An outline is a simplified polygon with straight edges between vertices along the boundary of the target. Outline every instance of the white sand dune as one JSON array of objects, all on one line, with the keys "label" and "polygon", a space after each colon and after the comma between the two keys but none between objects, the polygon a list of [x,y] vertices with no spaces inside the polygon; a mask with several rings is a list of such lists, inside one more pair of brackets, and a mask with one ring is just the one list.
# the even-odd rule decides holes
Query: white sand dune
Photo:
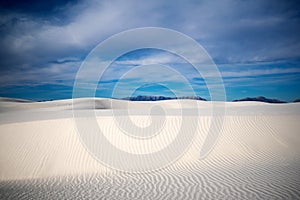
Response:
[{"label": "white sand dune", "polygon": [[[107,139],[124,151],[131,153],[155,152],[156,148],[162,148],[172,141],[172,137],[180,128],[180,112],[181,108],[193,111],[198,108],[200,112],[197,129],[193,130],[190,123],[191,131],[195,131],[196,135],[189,149],[175,162],[161,169],[145,173],[132,173],[115,170],[100,163],[88,152],[77,133],[72,111],[72,100],[65,100],[45,102],[28,102],[0,99],[0,199],[157,199],[300,199],[300,103],[284,104],[270,104],[255,102],[236,102],[232,103],[208,102],[189,100],[173,100],[154,102],[132,102],[108,99],[94,99],[80,99],[74,100],[75,108],[81,113],[96,108],[95,114],[99,126],[106,134]],[[160,115],[147,116],[154,106],[160,106],[165,110],[166,116],[164,125],[160,133],[165,136],[156,135],[151,138],[151,142],[139,144],[123,136],[119,126],[129,123],[125,112],[130,111],[132,122],[139,128],[128,130],[134,132],[146,127],[156,120],[162,120]],[[205,158],[200,158],[200,151],[203,146],[209,130],[212,117],[218,122],[223,120],[223,127],[216,144],[210,153]],[[226,109],[226,114],[223,119],[222,115],[209,116],[212,106],[221,110]],[[197,116],[192,111],[187,117],[192,123]],[[125,113],[120,115],[117,123],[114,114],[115,110]],[[150,126],[153,130],[158,127]]]}]

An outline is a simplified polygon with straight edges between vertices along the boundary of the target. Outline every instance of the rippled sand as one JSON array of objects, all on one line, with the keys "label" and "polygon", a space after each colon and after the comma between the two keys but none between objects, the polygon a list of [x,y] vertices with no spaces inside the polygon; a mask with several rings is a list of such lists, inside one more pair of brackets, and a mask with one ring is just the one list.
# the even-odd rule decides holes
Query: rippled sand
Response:
[{"label": "rippled sand", "polygon": [[[248,102],[228,103],[217,105],[226,107],[226,116],[213,116],[218,120],[224,120],[223,128],[215,146],[206,157],[200,159],[200,151],[210,125],[211,116],[207,114],[212,103],[199,101],[198,106],[203,114],[198,121],[199,125],[196,136],[190,147],[180,159],[166,167],[155,171],[144,173],[133,173],[117,171],[103,165],[87,152],[77,133],[72,116],[72,104],[71,100],[38,103],[9,101],[4,98],[0,103],[0,199],[149,199],[300,199],[300,103],[278,105]],[[169,134],[178,130],[180,117],[176,111],[179,107],[175,101],[148,102],[150,103],[117,101],[113,104],[115,109],[127,108],[141,110],[157,105],[167,109],[172,109],[166,117],[167,121],[164,131]],[[99,98],[96,102],[96,115],[99,126],[107,133],[121,133],[115,123],[112,113],[111,100]],[[136,114],[131,118],[136,124],[142,127],[150,123],[147,117]],[[84,99],[77,102],[78,108],[85,110],[93,108],[90,99]],[[127,149],[127,141],[123,141],[123,148],[128,151],[142,151],[133,147]],[[192,108],[189,100],[181,100],[182,105],[186,108]],[[112,136],[111,140],[115,141],[118,146],[122,143]],[[166,140],[159,143],[155,142],[158,147],[163,146]],[[190,115],[191,120],[197,116]]]}]

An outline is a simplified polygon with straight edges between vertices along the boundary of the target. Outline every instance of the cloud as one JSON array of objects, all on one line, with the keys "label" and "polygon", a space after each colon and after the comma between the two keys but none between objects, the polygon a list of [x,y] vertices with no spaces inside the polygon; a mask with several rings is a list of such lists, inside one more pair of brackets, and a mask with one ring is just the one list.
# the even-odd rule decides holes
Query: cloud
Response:
[{"label": "cloud", "polygon": [[[299,62],[294,65],[274,66],[275,62],[282,60],[288,63],[292,60],[300,60],[300,26],[299,5],[293,1],[258,1],[215,0],[209,1],[137,1],[105,0],[101,1],[89,0],[72,2],[68,1],[57,1],[45,2],[32,5],[23,3],[19,4],[2,5],[0,21],[0,83],[2,87],[9,85],[36,84],[72,84],[82,61],[97,44],[114,34],[128,29],[147,26],[155,26],[169,28],[182,32],[193,38],[203,45],[215,62],[219,65],[222,75],[226,78],[253,77],[266,75],[287,74],[299,73]],[[159,63],[170,65],[191,80],[197,76],[193,70],[188,68],[177,56],[156,53],[139,58],[133,56],[125,60],[120,60],[114,63],[120,67],[110,68],[104,77],[103,81],[115,80],[115,76],[120,76],[134,66]],[[261,63],[271,62],[270,66]],[[88,74],[93,74],[93,68]],[[183,47],[182,50],[190,50]],[[141,75],[136,73],[136,77]]]},{"label": "cloud", "polygon": [[114,63],[117,65],[145,65],[162,64],[168,64],[181,63],[185,63],[187,62],[181,59],[177,56],[171,54],[163,53],[154,53],[156,54],[149,55],[139,58],[135,59],[131,59],[129,58],[125,60],[119,60]]},{"label": "cloud", "polygon": [[147,2],[131,1],[124,2],[118,1],[82,1],[74,5],[66,4],[64,13],[65,17],[55,21],[55,16],[47,15],[49,18],[33,17],[29,14],[17,13],[2,13],[1,40],[2,49],[1,54],[5,58],[6,64],[15,67],[26,64],[32,66],[36,64],[72,56],[84,57],[89,50],[109,36],[120,31],[135,27],[152,26],[160,26],[181,31],[196,39],[205,46],[216,60],[231,62],[257,61],[299,57],[300,47],[298,33],[300,29],[299,24],[298,6],[291,3],[283,3],[279,1],[235,1],[231,0],[223,1],[200,1],[178,2],[177,3],[156,1]]}]

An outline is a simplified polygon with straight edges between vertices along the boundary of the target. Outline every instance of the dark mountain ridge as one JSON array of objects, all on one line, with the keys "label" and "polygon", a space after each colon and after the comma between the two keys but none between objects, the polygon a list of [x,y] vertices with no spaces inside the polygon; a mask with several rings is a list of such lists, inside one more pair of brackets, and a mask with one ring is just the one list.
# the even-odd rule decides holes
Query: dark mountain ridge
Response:
[{"label": "dark mountain ridge", "polygon": [[249,101],[255,101],[269,103],[287,103],[287,102],[276,99],[271,99],[261,96],[257,96],[259,97],[248,97],[241,99],[233,100],[233,102]]},{"label": "dark mountain ridge", "polygon": [[165,100],[182,99],[187,99],[200,100],[205,101],[207,100],[203,98],[198,96],[189,96],[177,97],[173,97],[157,96],[143,96],[139,95],[139,96],[132,97],[128,97],[122,98],[122,100],[137,101],[156,101]]}]

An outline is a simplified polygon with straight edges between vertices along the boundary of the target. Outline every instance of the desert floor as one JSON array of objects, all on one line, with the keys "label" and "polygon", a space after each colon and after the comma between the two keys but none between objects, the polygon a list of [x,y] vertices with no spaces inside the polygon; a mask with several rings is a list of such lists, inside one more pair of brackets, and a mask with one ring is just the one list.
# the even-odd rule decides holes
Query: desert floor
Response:
[{"label": "desert floor", "polygon": [[[271,104],[255,102],[208,102],[189,100],[174,100],[151,102],[130,102],[118,100],[106,99],[76,99],[73,107],[72,100],[64,100],[44,102],[25,102],[1,98],[0,103],[0,199],[162,199],[300,199],[300,103],[278,104]],[[89,118],[88,114],[92,110],[96,121],[108,140],[123,151],[132,154],[143,154],[157,152],[170,144],[174,139],[182,126],[181,121],[185,117],[185,125],[191,128],[185,130],[186,135],[190,132],[195,134],[188,148],[178,158],[167,165],[155,170],[151,170],[152,162],[146,163],[150,170],[139,172],[114,169],[100,162],[89,151],[79,136],[73,109],[82,118],[81,122]],[[215,145],[204,155],[200,155],[210,133],[212,119],[221,128],[219,133],[214,138]],[[123,134],[122,130],[127,127],[132,134],[144,134],[143,128],[148,127],[147,132],[156,131],[160,133],[142,141],[135,139]],[[90,134],[88,124],[85,133],[81,131],[81,134]],[[131,166],[124,157],[124,166]],[[95,139],[96,145],[102,146],[101,142]],[[213,107],[217,110],[214,114],[210,113]],[[182,109],[186,110],[183,117]],[[195,109],[200,112],[195,114]],[[108,154],[112,152],[102,152]]]}]

